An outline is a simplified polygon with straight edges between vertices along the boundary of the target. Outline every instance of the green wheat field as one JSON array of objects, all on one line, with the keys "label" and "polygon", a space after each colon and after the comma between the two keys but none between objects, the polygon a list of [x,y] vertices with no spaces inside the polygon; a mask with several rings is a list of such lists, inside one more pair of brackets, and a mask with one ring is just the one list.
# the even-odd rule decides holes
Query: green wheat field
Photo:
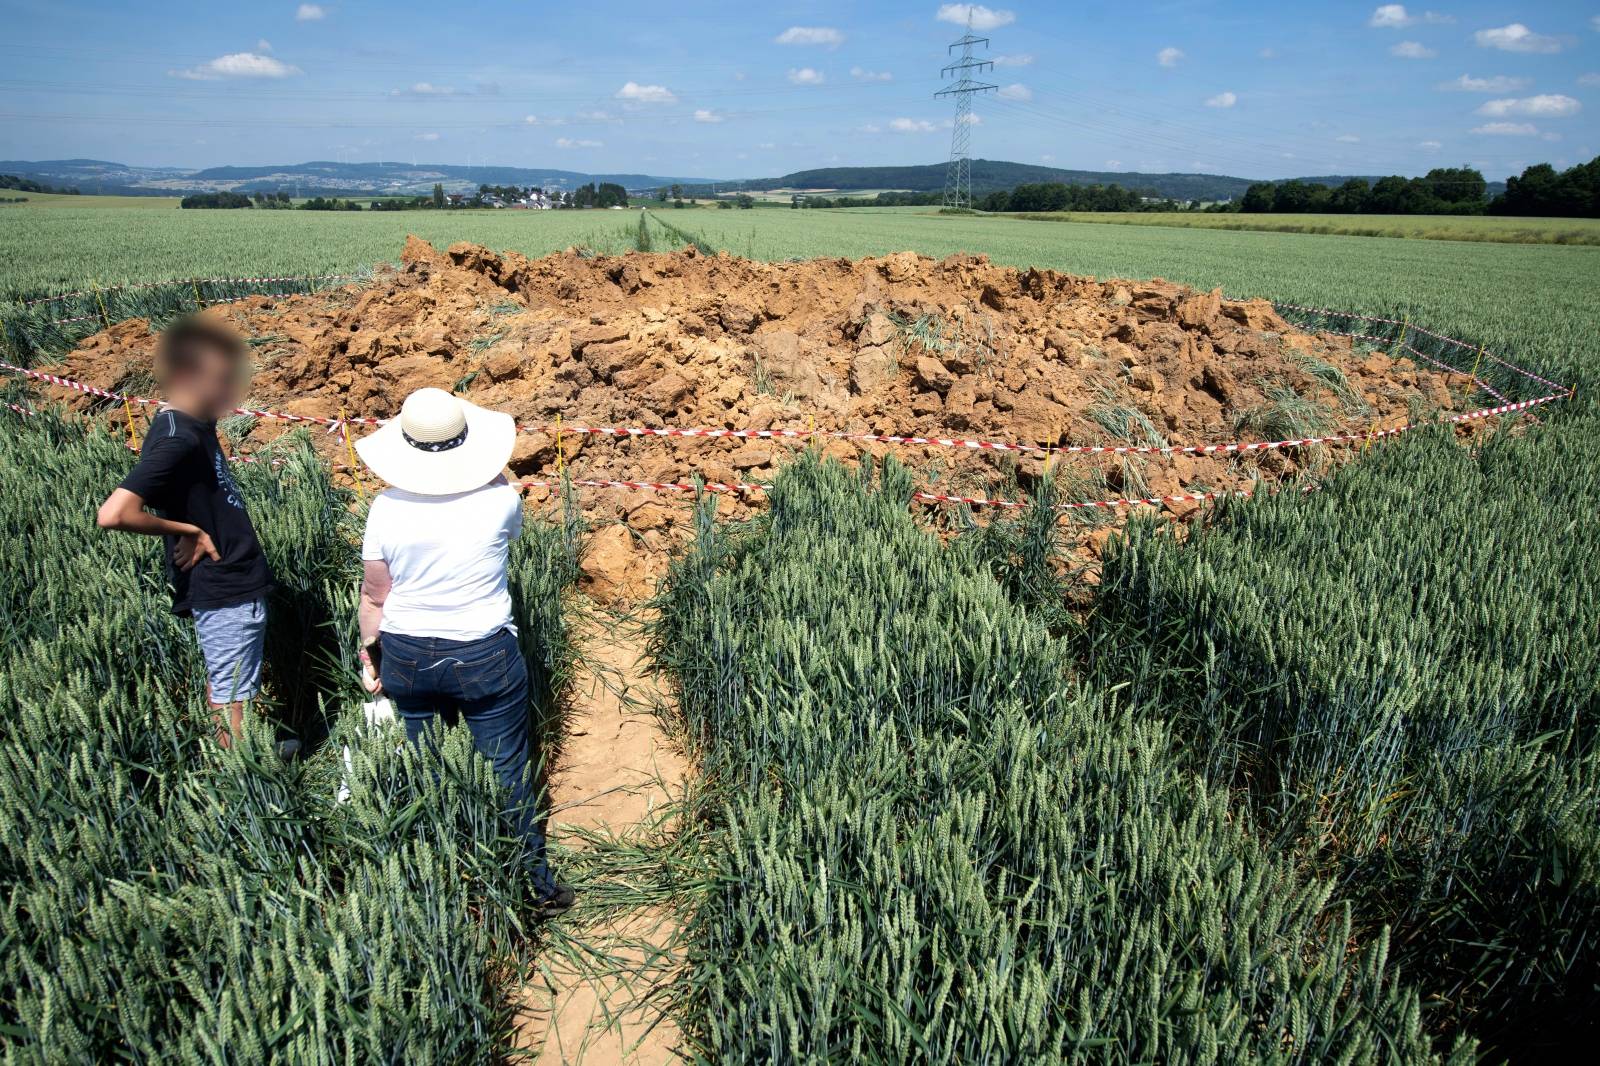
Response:
[{"label": "green wheat field", "polygon": [[[62,345],[19,301],[90,285],[214,276],[356,272],[396,257],[407,233],[537,254],[578,246],[606,254],[683,245],[770,260],[915,251],[1111,277],[1159,277],[1246,296],[1403,318],[1469,341],[1574,388],[1574,396],[1463,443],[1447,426],[1410,433],[1333,472],[1319,490],[1224,502],[1186,536],[1141,519],[1112,541],[1092,583],[1070,565],[1049,479],[1026,511],[936,534],[908,504],[914,479],[891,460],[854,471],[806,452],[781,472],[759,517],[733,523],[706,500],[648,615],[651,655],[678,698],[665,723],[693,758],[695,789],[666,829],[557,856],[592,906],[671,905],[688,934],[686,964],[657,995],[699,1063],[1391,1063],[1553,1062],[1570,1040],[1592,1040],[1600,1006],[1600,350],[1600,247],[962,216],[899,210],[328,213],[0,207],[0,306],[10,337]],[[278,761],[264,726],[231,753],[210,746],[194,640],[164,610],[153,546],[97,532],[92,506],[132,461],[118,440],[50,413],[25,420],[0,411],[0,855],[0,1046],[7,1061],[500,1062],[520,1052],[509,993],[554,953],[583,954],[562,926],[527,926],[527,886],[509,872],[493,777],[461,736],[426,755],[364,733],[352,661],[360,500],[332,484],[301,436],[240,477],[277,575],[272,656],[300,665],[282,680],[283,719],[316,740],[299,762]],[[542,728],[558,737],[585,602],[574,590],[587,531],[572,505],[527,528],[514,556],[515,595]],[[50,397],[10,381],[0,399],[46,407]]]}]

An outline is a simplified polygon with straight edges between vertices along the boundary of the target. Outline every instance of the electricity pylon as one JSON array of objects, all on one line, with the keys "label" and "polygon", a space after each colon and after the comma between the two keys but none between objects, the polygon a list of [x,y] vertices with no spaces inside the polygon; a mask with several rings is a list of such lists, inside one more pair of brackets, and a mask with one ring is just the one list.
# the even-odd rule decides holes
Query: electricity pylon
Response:
[{"label": "electricity pylon", "polygon": [[960,48],[960,60],[941,69],[941,78],[957,77],[954,83],[935,94],[936,98],[954,96],[956,103],[952,141],[943,198],[943,207],[954,209],[970,209],[972,205],[969,152],[971,127],[973,123],[972,97],[978,93],[997,90],[997,85],[974,81],[971,75],[993,70],[993,61],[973,59],[973,46],[980,44],[987,48],[990,39],[973,36],[970,11],[964,37],[947,47],[947,55]]}]

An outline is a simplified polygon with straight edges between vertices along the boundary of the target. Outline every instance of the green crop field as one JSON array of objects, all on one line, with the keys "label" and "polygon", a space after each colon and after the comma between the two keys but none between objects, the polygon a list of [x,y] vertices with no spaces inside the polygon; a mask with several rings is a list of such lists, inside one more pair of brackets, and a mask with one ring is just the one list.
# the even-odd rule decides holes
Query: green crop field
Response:
[{"label": "green crop field", "polygon": [[[938,535],[908,504],[912,481],[893,461],[852,471],[807,453],[779,474],[764,512],[735,524],[705,504],[651,611],[652,654],[678,698],[664,717],[693,758],[696,786],[662,838],[595,842],[576,870],[581,892],[672,906],[684,916],[689,956],[662,998],[694,1062],[1452,1063],[1553,1061],[1600,1026],[1600,531],[1599,247],[1367,237],[959,216],[903,210],[323,214],[52,207],[0,214],[0,298],[166,277],[352,271],[395,258],[406,233],[537,253],[578,245],[608,253],[683,245],[768,259],[921,251],[1104,276],[1158,277],[1309,305],[1408,316],[1576,387],[1576,395],[1465,441],[1443,426],[1406,435],[1325,476],[1316,490],[1225,501],[1181,537],[1154,519],[1134,520],[1088,581],[1069,555],[1048,478],[1023,513],[978,523],[955,512]],[[0,657],[0,1052],[9,1060],[497,1061],[513,1050],[506,990],[548,951],[584,949],[525,928],[525,885],[505,869],[491,777],[463,742],[425,757],[361,735],[351,664],[356,501],[335,488],[297,440],[241,478],[280,581],[272,655],[284,723],[312,740],[307,759],[279,763],[264,728],[231,754],[207,746],[196,647],[162,609],[151,546],[96,532],[90,507],[130,460],[120,443],[53,415],[22,419],[0,407],[0,613],[9,633]],[[536,713],[552,722],[576,653],[569,638],[583,531],[574,521],[530,524],[515,557],[520,629],[542,681]],[[99,324],[51,328],[47,312],[0,302],[13,358],[45,357]],[[107,315],[171,315],[193,305],[189,285],[107,294]],[[1540,390],[1492,363],[1491,377],[1523,398]],[[7,397],[49,400],[12,382]]]},{"label": "green crop field", "polygon": [[1317,214],[1215,214],[1196,212],[1062,212],[1018,215],[1025,220],[1117,224],[1229,230],[1243,230],[1503,243],[1600,245],[1600,220],[1477,216],[1396,216]]},{"label": "green crop field", "polygon": [[25,203],[0,205],[0,207],[20,209],[22,213],[43,209],[69,209],[85,211],[128,210],[179,210],[180,197],[158,196],[99,196],[5,191],[3,195],[25,197]]}]

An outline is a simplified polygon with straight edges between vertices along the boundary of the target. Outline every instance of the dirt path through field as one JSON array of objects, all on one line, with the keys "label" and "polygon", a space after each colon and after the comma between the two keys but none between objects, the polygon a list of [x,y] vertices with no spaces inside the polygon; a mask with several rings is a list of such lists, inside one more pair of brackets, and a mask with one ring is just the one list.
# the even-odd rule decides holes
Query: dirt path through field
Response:
[{"label": "dirt path through field", "polygon": [[576,682],[566,747],[552,781],[551,843],[577,852],[562,874],[580,885],[578,907],[550,927],[539,957],[539,976],[522,991],[521,1044],[539,1049],[537,1064],[583,1063],[587,1066],[641,1066],[677,1062],[678,1031],[662,1007],[664,994],[682,962],[680,922],[650,888],[650,859],[633,849],[661,839],[666,807],[681,798],[686,765],[650,708],[664,696],[645,670],[643,643],[633,630],[602,616],[583,637],[588,662]]}]

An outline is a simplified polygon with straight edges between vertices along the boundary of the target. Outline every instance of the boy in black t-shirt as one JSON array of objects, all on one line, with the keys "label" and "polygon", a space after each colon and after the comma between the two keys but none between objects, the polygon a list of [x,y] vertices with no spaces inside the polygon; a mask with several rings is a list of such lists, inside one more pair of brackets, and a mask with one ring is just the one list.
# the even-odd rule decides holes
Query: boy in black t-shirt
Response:
[{"label": "boy in black t-shirt", "polygon": [[167,570],[174,594],[174,613],[193,617],[208,672],[208,697],[216,712],[218,743],[227,748],[242,727],[244,705],[258,694],[265,634],[266,598],[271,582],[268,566],[217,438],[216,419],[231,412],[241,400],[248,375],[247,347],[237,335],[218,323],[197,316],[181,320],[164,332],[157,347],[156,374],[167,399],[145,436],[138,465],[100,507],[97,518],[100,527],[164,537]]}]

